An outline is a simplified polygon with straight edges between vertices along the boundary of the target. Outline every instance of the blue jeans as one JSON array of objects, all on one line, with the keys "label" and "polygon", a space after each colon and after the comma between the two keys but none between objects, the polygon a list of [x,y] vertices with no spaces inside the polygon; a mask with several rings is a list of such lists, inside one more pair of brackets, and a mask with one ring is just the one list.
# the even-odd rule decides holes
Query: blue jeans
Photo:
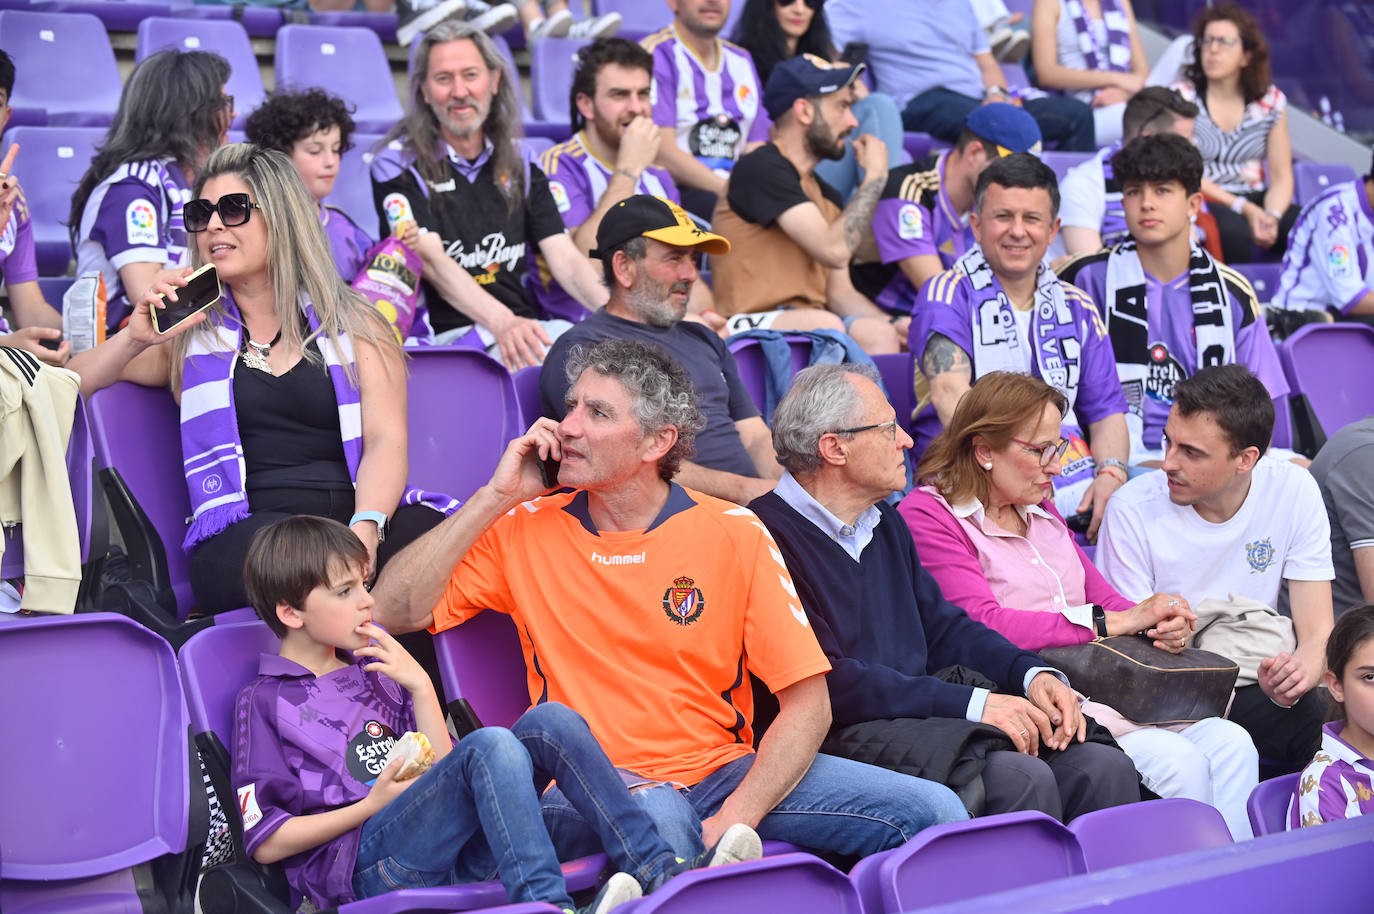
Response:
[{"label": "blue jeans", "polygon": [[[1089,105],[1071,97],[1053,95],[1042,98],[1024,100],[1023,107],[1039,124],[1045,148],[1067,151],[1091,151],[1095,149],[1095,131],[1093,111]],[[967,116],[983,102],[979,99],[964,95],[942,87],[936,87],[917,95],[907,105],[902,114],[904,130],[925,132],[951,143],[956,141]]]},{"label": "blue jeans", "polygon": [[[903,150],[903,128],[900,113],[891,97],[881,93],[872,93],[853,105],[852,110],[859,124],[849,136],[871,135],[881,140],[887,147],[889,168],[895,168],[901,161]],[[845,143],[843,158],[818,162],[814,173],[838,191],[846,202],[863,179],[852,145]]]},{"label": "blue jeans", "polygon": [[[815,850],[861,856],[902,845],[923,828],[940,823],[966,820],[969,815],[956,795],[944,785],[841,758],[818,754],[804,778],[755,828],[763,839],[786,841]],[[659,833],[681,857],[689,859],[704,851],[700,822],[716,813],[749,771],[756,758],[752,753],[725,765],[692,787],[677,789],[667,783],[638,790],[631,794],[653,818]],[[587,854],[595,835],[556,787],[544,794],[544,818],[561,852]]]},{"label": "blue jeans", "polygon": [[553,844],[541,818],[539,792],[554,778],[585,819],[616,867],[647,883],[676,866],[676,858],[668,844],[655,832],[652,820],[630,797],[621,780],[580,716],[563,705],[551,703],[532,708],[509,729],[489,727],[472,732],[412,786],[364,823],[353,880],[354,893],[361,899],[401,888],[464,884],[499,876],[512,903],[542,901],[561,908],[572,907]]}]

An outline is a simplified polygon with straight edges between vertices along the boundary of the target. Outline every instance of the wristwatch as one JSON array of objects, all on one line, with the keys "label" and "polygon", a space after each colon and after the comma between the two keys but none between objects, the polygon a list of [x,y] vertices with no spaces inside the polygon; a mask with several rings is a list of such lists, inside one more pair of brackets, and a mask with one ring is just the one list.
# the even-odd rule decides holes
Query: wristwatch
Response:
[{"label": "wristwatch", "polygon": [[1108,633],[1105,609],[1101,604],[1092,604],[1092,614],[1093,626],[1097,636],[1101,638],[1108,638]]},{"label": "wristwatch", "polygon": [[351,527],[361,521],[371,521],[376,524],[378,533],[378,543],[384,542],[386,533],[386,526],[388,519],[387,515],[382,512],[373,510],[375,511],[361,511],[354,514],[347,525]]}]

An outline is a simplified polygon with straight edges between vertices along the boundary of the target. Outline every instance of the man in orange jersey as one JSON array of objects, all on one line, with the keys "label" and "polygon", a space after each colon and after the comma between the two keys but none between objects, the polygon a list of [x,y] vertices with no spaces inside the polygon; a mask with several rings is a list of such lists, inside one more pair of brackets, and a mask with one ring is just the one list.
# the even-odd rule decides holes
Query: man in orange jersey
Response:
[{"label": "man in orange jersey", "polygon": [[[579,711],[680,857],[692,858],[738,821],[754,827],[762,837],[858,856],[900,845],[925,826],[967,817],[954,793],[932,782],[816,753],[831,718],[825,675],[829,669],[780,555],[760,522],[746,509],[671,482],[700,424],[694,393],[683,369],[659,348],[629,340],[606,340],[575,353],[568,363],[568,415],[559,423],[543,418],[509,445],[492,479],[451,518],[391,560],[402,568],[378,588],[375,618],[396,631],[424,627],[438,633],[488,608],[513,615],[522,642],[532,702],[559,701]],[[545,794],[546,821],[562,854],[586,853],[595,836],[556,789]],[[776,695],[781,710],[754,752],[752,673]],[[540,474],[543,459],[561,460],[558,484],[572,488],[552,494]]]}]

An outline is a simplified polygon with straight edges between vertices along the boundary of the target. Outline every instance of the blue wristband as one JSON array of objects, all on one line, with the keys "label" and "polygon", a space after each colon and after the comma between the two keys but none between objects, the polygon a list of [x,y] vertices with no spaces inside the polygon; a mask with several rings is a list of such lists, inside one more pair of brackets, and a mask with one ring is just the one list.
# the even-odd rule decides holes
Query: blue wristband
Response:
[{"label": "blue wristband", "polygon": [[386,514],[382,512],[373,510],[375,511],[364,511],[356,512],[350,519],[348,526],[352,527],[361,521],[373,521],[377,526],[379,534],[383,532],[388,519]]}]

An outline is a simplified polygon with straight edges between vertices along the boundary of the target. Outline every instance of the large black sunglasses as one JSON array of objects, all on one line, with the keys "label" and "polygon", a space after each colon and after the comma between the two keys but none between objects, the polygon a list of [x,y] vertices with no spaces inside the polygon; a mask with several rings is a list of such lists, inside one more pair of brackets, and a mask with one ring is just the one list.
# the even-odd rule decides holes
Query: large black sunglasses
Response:
[{"label": "large black sunglasses", "polygon": [[227,227],[242,225],[249,221],[251,210],[261,208],[259,204],[251,202],[249,193],[237,192],[223,195],[216,203],[204,198],[189,201],[184,205],[183,212],[184,227],[187,232],[194,233],[205,231],[213,214],[218,212],[223,225]]}]

